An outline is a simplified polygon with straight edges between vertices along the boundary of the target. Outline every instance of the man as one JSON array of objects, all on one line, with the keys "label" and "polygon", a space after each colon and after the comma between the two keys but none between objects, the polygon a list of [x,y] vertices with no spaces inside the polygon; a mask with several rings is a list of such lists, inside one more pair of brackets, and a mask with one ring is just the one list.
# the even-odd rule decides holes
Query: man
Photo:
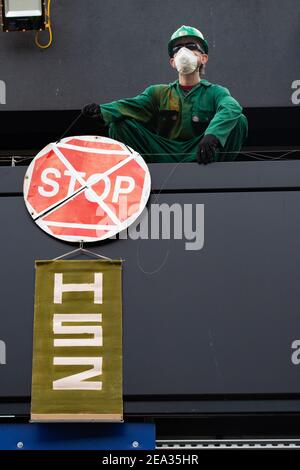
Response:
[{"label": "man", "polygon": [[85,106],[82,111],[83,115],[87,117],[101,119],[109,126],[109,136],[126,144],[141,154],[147,162],[189,162],[196,161],[204,164],[214,161],[235,160],[247,135],[247,119],[242,113],[242,109],[238,102],[232,97],[227,89],[219,85],[213,84],[202,78],[208,58],[208,44],[203,35],[198,29],[188,26],[181,26],[171,37],[168,46],[171,66],[178,71],[178,80],[168,85],[154,85],[149,87],[141,94],[133,98],[123,99],[102,105],[93,103]]}]

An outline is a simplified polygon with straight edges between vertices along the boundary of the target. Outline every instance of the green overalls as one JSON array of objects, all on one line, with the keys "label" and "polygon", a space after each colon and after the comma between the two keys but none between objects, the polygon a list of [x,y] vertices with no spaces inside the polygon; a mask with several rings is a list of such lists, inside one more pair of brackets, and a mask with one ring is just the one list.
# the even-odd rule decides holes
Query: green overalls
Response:
[{"label": "green overalls", "polygon": [[242,108],[236,100],[232,97],[227,89],[219,85],[212,84],[203,78],[190,92],[186,93],[181,89],[178,80],[168,85],[154,85],[149,87],[141,94],[133,98],[123,99],[106,104],[100,106],[104,121],[109,127],[109,136],[126,144],[141,154],[148,163],[159,162],[190,162],[196,160],[198,145],[204,134],[212,134],[217,137],[222,147],[216,152],[215,161],[230,161],[235,160],[247,135],[248,126],[246,117],[242,113]]}]

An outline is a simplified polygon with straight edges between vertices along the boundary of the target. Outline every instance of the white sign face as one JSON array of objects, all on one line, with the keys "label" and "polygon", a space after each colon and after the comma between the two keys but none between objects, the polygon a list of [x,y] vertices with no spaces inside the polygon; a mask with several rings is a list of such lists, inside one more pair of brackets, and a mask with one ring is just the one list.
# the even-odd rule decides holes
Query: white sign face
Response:
[{"label": "white sign face", "polygon": [[140,155],[122,143],[105,137],[95,136],[77,136],[64,138],[58,143],[52,143],[46,146],[32,161],[26,173],[24,183],[24,197],[26,206],[37,225],[50,235],[65,241],[76,241],[93,242],[111,237],[130,226],[142,212],[149,197],[151,185],[150,173],[146,164]]}]

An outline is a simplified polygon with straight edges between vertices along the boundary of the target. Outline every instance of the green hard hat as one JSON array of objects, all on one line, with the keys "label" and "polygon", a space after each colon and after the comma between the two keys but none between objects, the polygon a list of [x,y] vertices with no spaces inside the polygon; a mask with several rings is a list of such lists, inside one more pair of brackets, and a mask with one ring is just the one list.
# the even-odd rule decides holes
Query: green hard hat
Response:
[{"label": "green hard hat", "polygon": [[168,50],[170,58],[172,55],[172,51],[173,45],[179,38],[184,37],[193,37],[195,38],[201,43],[205,53],[208,54],[208,44],[203,35],[199,30],[193,27],[183,25],[173,33],[168,44]]}]

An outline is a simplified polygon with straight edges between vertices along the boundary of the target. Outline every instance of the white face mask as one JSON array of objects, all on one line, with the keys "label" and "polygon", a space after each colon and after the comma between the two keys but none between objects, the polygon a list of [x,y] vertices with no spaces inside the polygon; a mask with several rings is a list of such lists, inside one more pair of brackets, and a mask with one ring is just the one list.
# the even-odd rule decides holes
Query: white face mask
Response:
[{"label": "white face mask", "polygon": [[188,49],[184,47],[182,47],[176,55],[174,59],[176,68],[178,72],[184,75],[186,75],[194,72],[196,69],[198,65],[198,61],[197,56],[193,54],[193,52]]}]

